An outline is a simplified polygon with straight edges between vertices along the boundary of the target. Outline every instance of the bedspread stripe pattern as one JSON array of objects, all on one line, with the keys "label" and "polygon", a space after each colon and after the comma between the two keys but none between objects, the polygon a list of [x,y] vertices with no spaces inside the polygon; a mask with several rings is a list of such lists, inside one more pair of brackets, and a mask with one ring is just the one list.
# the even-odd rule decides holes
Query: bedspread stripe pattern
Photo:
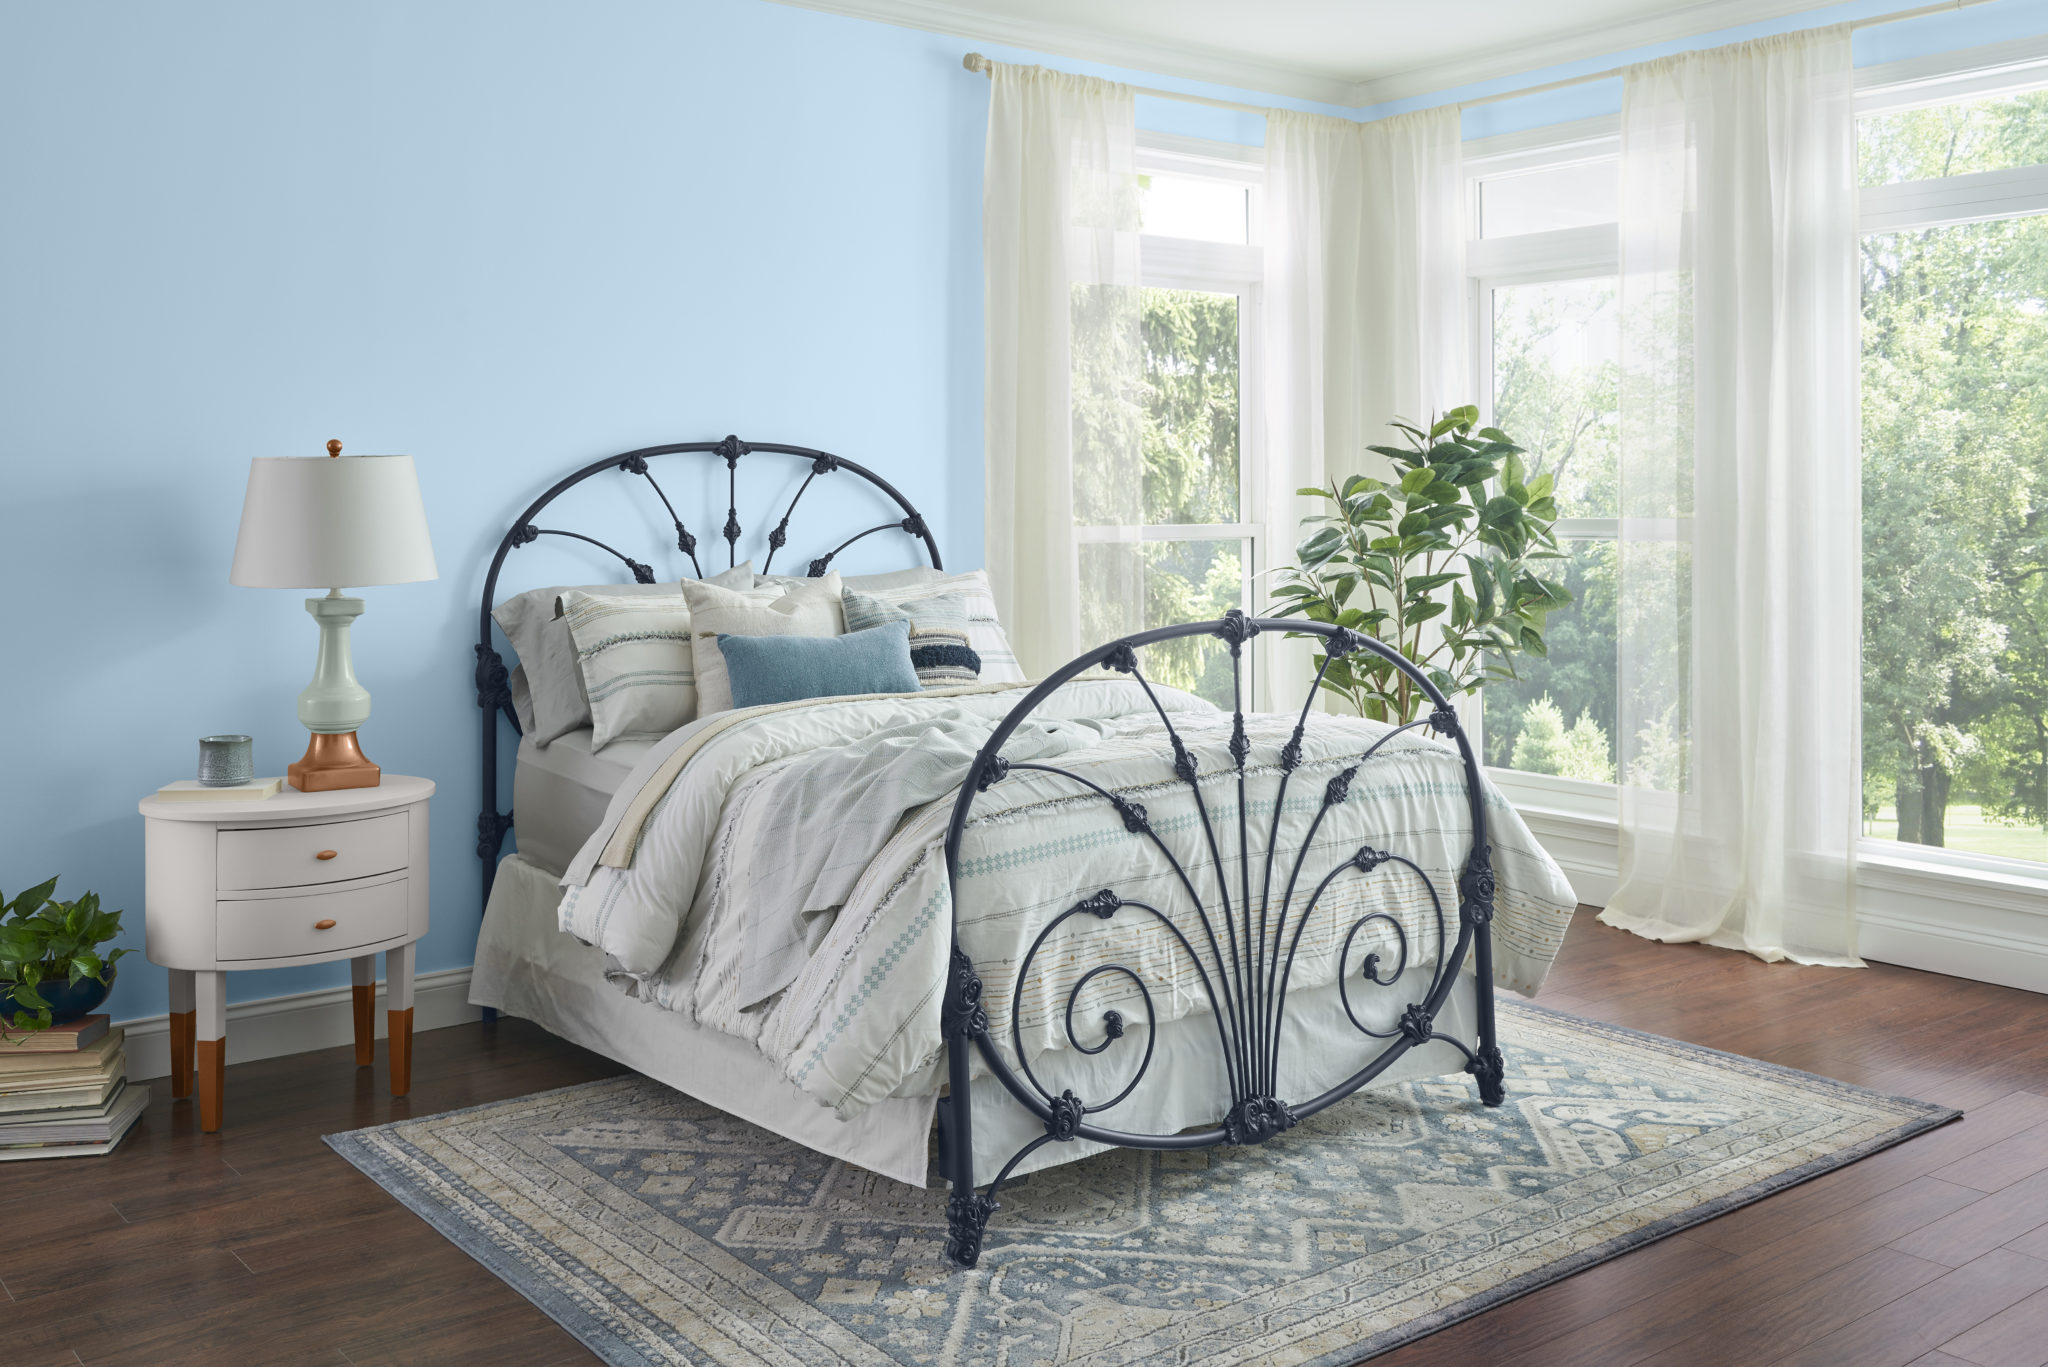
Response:
[{"label": "bedspread stripe pattern", "polygon": [[[566,887],[561,926],[606,951],[612,979],[644,999],[750,1041],[795,1085],[845,1116],[888,1096],[937,1091],[943,1043],[938,1008],[954,931],[984,980],[992,1036],[1008,1042],[1015,973],[1033,936],[1079,897],[1103,886],[1194,922],[1176,874],[1150,841],[1134,837],[1099,798],[1078,799],[1069,780],[1018,771],[982,796],[961,848],[962,907],[955,927],[942,850],[950,799],[911,813],[862,875],[790,986],[763,1006],[745,1002],[737,989],[749,859],[769,856],[733,838],[753,797],[778,767],[922,716],[979,718],[992,727],[1022,696],[1016,689],[775,709],[732,721],[669,774],[665,790],[621,796],[645,813],[628,868],[579,858],[587,881]],[[1455,939],[1455,882],[1470,845],[1462,770],[1457,752],[1413,734],[1395,738],[1353,780],[1349,796],[1319,828],[1302,869],[1305,881],[1344,861],[1366,842],[1414,858],[1446,898],[1447,934]],[[1102,738],[1061,765],[1147,807],[1153,829],[1202,888],[1219,874],[1202,841],[1191,790],[1173,777],[1158,718],[1140,691],[1124,681],[1074,681],[1054,695],[1053,713],[1088,719]],[[1112,954],[1147,979],[1161,1021],[1209,1009],[1198,979],[1156,923],[1071,917],[1041,951],[1022,997],[1019,1025],[1027,1055],[1061,1049],[1067,995],[1081,975]],[[1533,992],[1560,945],[1576,899],[1511,808],[1491,789],[1485,793],[1500,891],[1494,924],[1496,981]],[[1368,911],[1385,911],[1401,923],[1417,962],[1433,962],[1439,951],[1432,901],[1416,879],[1382,876],[1333,882],[1302,941],[1293,981],[1298,989],[1333,981],[1344,928]],[[1385,733],[1375,722],[1316,716],[1276,836],[1282,850],[1300,849],[1324,782]],[[1213,820],[1237,823],[1229,717],[1194,699],[1161,691],[1201,770]],[[1252,752],[1247,777],[1252,859],[1261,858],[1292,718],[1246,717]],[[1088,984],[1075,1019],[1096,1022],[1136,993],[1113,973]],[[1364,934],[1352,948],[1350,971],[1375,947]],[[1238,884],[1235,849],[1221,870]],[[585,854],[613,837],[601,827]]]}]

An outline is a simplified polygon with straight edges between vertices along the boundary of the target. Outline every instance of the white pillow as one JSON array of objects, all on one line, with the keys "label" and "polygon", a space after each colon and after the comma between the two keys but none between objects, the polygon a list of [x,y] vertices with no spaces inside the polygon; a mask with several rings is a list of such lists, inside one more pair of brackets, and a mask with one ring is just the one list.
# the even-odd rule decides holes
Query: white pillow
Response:
[{"label": "white pillow", "polygon": [[707,716],[733,707],[729,677],[716,638],[721,634],[830,637],[845,634],[845,621],[840,599],[843,584],[835,572],[818,579],[804,579],[785,588],[772,584],[742,592],[705,584],[684,583],[692,620],[692,645],[698,716]]},{"label": "white pillow", "polygon": [[[1020,683],[1027,681],[997,616],[995,604],[985,571],[979,570],[957,575],[932,574],[923,582],[896,585],[848,580],[847,584],[868,595],[898,605],[951,593],[962,595],[966,601],[968,645],[981,657],[979,677],[982,682]],[[870,580],[888,580],[895,576],[871,576]]]},{"label": "white pillow", "polygon": [[[654,596],[678,594],[678,586],[672,582],[664,584],[623,583],[549,587],[527,591],[497,604],[492,615],[510,643],[525,674],[528,704],[521,712],[523,728],[528,710],[533,724],[524,731],[541,747],[570,731],[595,724],[571,635],[561,614],[559,599],[572,589],[610,596]],[[753,575],[750,561],[704,581],[738,588],[751,585]]]},{"label": "white pillow", "polygon": [[563,618],[571,635],[593,719],[592,749],[597,750],[622,736],[665,735],[695,718],[697,710],[689,605],[683,594],[623,596],[568,589],[561,596]]},{"label": "white pillow", "polygon": [[[872,595],[878,591],[918,587],[930,584],[941,577],[940,572],[929,566],[920,566],[898,571],[868,575],[842,576],[842,583],[845,588]],[[803,577],[762,575],[756,574],[753,579],[754,585],[760,587],[774,584],[785,588],[813,581]]]}]

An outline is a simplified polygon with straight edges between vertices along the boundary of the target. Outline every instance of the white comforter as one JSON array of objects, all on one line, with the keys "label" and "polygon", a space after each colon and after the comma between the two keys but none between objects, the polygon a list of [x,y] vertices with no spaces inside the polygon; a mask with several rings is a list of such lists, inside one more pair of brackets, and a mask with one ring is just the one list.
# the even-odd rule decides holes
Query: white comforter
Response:
[{"label": "white comforter", "polygon": [[[942,847],[951,797],[917,808],[864,870],[838,913],[807,922],[802,969],[767,1003],[751,1004],[741,986],[750,926],[779,917],[798,922],[801,909],[750,905],[739,890],[769,884],[752,867],[776,851],[748,838],[762,818],[752,805],[789,766],[814,763],[877,732],[935,718],[992,728],[1025,691],[984,687],[876,699],[827,700],[719,715],[684,728],[651,751],[565,877],[561,928],[606,952],[609,977],[633,994],[755,1043],[789,1081],[845,1116],[884,1097],[937,1091],[943,1045],[939,1020],[954,916]],[[1127,964],[1149,988],[1151,1009],[1162,1022],[1209,1008],[1201,977],[1171,932],[1140,910],[1070,917],[1043,944],[1013,999],[1025,954],[1051,920],[1100,888],[1161,908],[1183,929],[1217,992],[1233,967],[1209,841],[1188,785],[1174,777],[1166,732],[1145,694],[1126,678],[1070,682],[1034,714],[1041,720],[1092,719],[1099,741],[1052,761],[1145,808],[1152,828],[1189,873],[1217,930],[1222,972],[1173,866],[1107,802],[1063,776],[1018,771],[977,798],[960,856],[958,938],[981,975],[993,1034],[1008,1045],[1014,1016],[1027,1058],[1069,1046],[1064,1015],[1073,985],[1101,963]],[[1389,742],[1350,782],[1348,796],[1323,819],[1302,865],[1286,938],[1321,877],[1367,844],[1414,859],[1443,893],[1446,931],[1456,937],[1455,881],[1471,843],[1462,769],[1455,749],[1410,732]],[[1277,916],[1288,869],[1336,776],[1387,730],[1375,722],[1315,715],[1285,793],[1271,899],[1262,900],[1263,857],[1293,717],[1247,716],[1246,812],[1254,923]],[[1509,805],[1488,787],[1486,801],[1498,888],[1494,936],[1496,981],[1533,995],[1561,943],[1574,902],[1570,887]],[[1294,990],[1333,982],[1346,932],[1368,912],[1386,912],[1406,929],[1410,962],[1435,963],[1440,950],[1435,909],[1423,881],[1396,863],[1338,875],[1306,923],[1290,978]],[[1201,793],[1227,872],[1233,925],[1242,926],[1237,779],[1228,748],[1230,717],[1187,695],[1158,690],[1200,770]],[[1106,1010],[1142,1025],[1146,999],[1125,974],[1101,973],[1080,994],[1073,1021],[1082,1044],[1099,1042]],[[1383,975],[1401,952],[1385,920],[1361,929],[1347,959],[1355,980],[1365,953],[1380,953]]]}]

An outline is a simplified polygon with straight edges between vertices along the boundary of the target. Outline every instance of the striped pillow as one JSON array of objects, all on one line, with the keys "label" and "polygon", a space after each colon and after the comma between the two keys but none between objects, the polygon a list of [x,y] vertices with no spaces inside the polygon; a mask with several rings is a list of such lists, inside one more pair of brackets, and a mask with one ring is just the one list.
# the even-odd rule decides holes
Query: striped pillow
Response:
[{"label": "striped pillow", "polygon": [[864,591],[877,598],[900,607],[949,594],[961,595],[965,602],[967,621],[967,645],[980,657],[979,679],[984,682],[1020,683],[1027,681],[997,616],[995,602],[985,571],[977,570],[962,574],[935,576],[925,582],[897,587],[868,586]]},{"label": "striped pillow", "polygon": [[622,596],[567,589],[560,596],[562,611],[575,647],[576,662],[590,700],[594,750],[626,735],[666,734],[696,718],[698,707],[688,602],[681,594]]},{"label": "striped pillow", "polygon": [[897,604],[848,588],[841,595],[848,633],[901,621],[908,621],[910,658],[921,687],[928,689],[975,682],[979,677],[981,658],[969,645],[967,606],[964,596],[954,592]]}]

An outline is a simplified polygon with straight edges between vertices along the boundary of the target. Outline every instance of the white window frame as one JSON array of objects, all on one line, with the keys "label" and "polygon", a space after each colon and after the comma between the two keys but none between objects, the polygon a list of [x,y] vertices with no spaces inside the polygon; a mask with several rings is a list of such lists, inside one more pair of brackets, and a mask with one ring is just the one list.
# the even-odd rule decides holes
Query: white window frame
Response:
[{"label": "white window frame", "polygon": [[[2038,863],[1867,838],[1858,841],[1859,948],[1864,957],[2048,992],[2048,869]],[[1617,877],[1618,788],[1496,768],[1489,773],[1564,868],[1583,901],[1605,903]],[[1860,69],[1854,74],[1859,115],[2037,89],[2048,84],[2048,35]],[[2036,167],[1865,189],[1858,194],[1860,231],[1893,231],[2048,212],[2048,169]],[[1477,179],[1618,152],[1618,115],[1465,143],[1465,161],[1476,214]],[[1474,338],[1483,337],[1481,282],[1508,282],[1520,273],[1591,265],[1588,234],[1576,246],[1560,234],[1531,234],[1528,241],[1473,241],[1467,269],[1474,279]],[[1490,395],[1490,354],[1480,357],[1475,346],[1475,372]]]},{"label": "white window frame", "polygon": [[[1473,385],[1484,423],[1493,423],[1492,293],[1499,287],[1619,276],[1619,225],[1603,224],[1495,238],[1479,237],[1481,182],[1509,175],[1619,158],[1618,118],[1601,118],[1465,143],[1464,158],[1468,204],[1467,244],[1468,320]],[[1611,822],[1618,818],[1618,786],[1489,766],[1488,775],[1518,809],[1542,811],[1582,821]],[[1562,541],[1618,538],[1618,518],[1559,519],[1554,528]],[[1460,712],[1483,755],[1485,741],[1483,692],[1460,700]]]},{"label": "white window frame", "polygon": [[[1915,58],[1858,72],[1857,113],[1862,116],[2048,88],[2048,38],[2032,38],[1963,53]],[[2048,164],[1864,188],[1859,191],[1859,235],[1924,229],[2048,213]],[[1940,872],[2011,887],[2015,883],[2048,892],[2048,867],[2040,862],[1860,836],[1858,859],[1871,870]],[[1973,58],[1959,67],[1957,57]]]},{"label": "white window frame", "polygon": [[[1235,294],[1239,301],[1238,477],[1240,522],[1218,524],[1160,524],[1135,527],[1081,526],[1075,529],[1076,543],[1238,540],[1247,543],[1240,608],[1252,614],[1268,551],[1264,502],[1264,360],[1262,340],[1264,253],[1258,237],[1265,178],[1263,150],[1220,142],[1140,131],[1136,164],[1140,173],[1215,181],[1247,190],[1249,244],[1234,244],[1143,234],[1139,243],[1141,287],[1196,290]],[[1250,708],[1266,707],[1259,649],[1252,653]]]}]

